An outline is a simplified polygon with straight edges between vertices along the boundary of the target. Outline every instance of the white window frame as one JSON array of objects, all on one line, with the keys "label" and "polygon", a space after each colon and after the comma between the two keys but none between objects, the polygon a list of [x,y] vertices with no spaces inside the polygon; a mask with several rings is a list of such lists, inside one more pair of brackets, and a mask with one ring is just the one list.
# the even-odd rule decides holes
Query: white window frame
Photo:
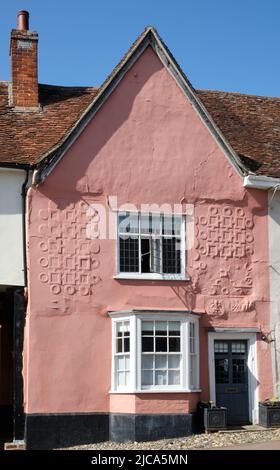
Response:
[{"label": "white window frame", "polygon": [[[120,390],[124,390],[128,387],[130,387],[131,379],[131,328],[130,319],[118,319],[116,322],[115,320],[113,324],[112,337],[112,346],[114,369],[114,388]],[[120,356],[129,356],[130,365],[129,372],[129,381],[127,386],[120,386],[122,387],[117,386],[117,371],[115,365],[116,367],[116,358]],[[129,346],[130,344],[129,352],[123,352],[125,351],[118,353],[117,350],[117,325],[121,323],[124,324],[125,322],[129,324]],[[123,338],[122,341],[123,343]]]},{"label": "white window frame", "polygon": [[[199,342],[199,325],[197,321],[190,320],[188,323],[188,327],[189,347],[189,364],[190,362],[189,371],[189,385],[190,389],[195,389],[197,388],[197,384],[199,380],[199,346],[198,348]],[[193,324],[194,326],[194,335],[195,333],[194,340],[194,350],[192,353],[190,345],[191,344],[190,337],[191,339],[190,332],[190,325]],[[195,372],[194,376],[195,378],[194,383],[192,383],[191,376],[191,357],[195,357]]]},{"label": "white window frame", "polygon": [[[139,252],[139,272],[120,272],[120,253],[119,230],[119,216],[123,214],[128,213],[132,215],[138,216],[140,222],[140,215],[148,215],[152,213],[145,213],[145,214],[138,212],[122,211],[118,211],[117,214],[117,275],[114,277],[117,279],[135,279],[168,280],[189,280],[190,278],[186,273],[186,218],[185,214],[165,214],[181,217],[181,234],[180,232],[181,247],[180,260],[181,272],[172,274],[170,273],[140,273],[141,257],[141,247],[138,248]],[[140,238],[141,236],[140,225],[139,227],[138,234],[134,234]],[[158,214],[154,213],[154,215],[166,215],[164,214]],[[174,235],[175,239],[177,237]],[[162,238],[162,235],[159,236]]]},{"label": "white window frame", "polygon": [[[138,313],[129,313],[109,312],[112,319],[112,368],[111,389],[110,393],[181,393],[199,392],[199,316],[194,314],[182,314],[178,315],[167,312],[153,314],[144,312]],[[181,325],[181,350],[180,385],[141,386],[141,360],[142,356],[141,339],[141,321],[180,321]],[[115,355],[116,347],[115,335],[116,331],[116,323],[120,321],[130,321],[130,377],[129,386],[118,388],[116,384]],[[196,343],[196,384],[190,385],[190,355],[189,322],[195,323]]]}]

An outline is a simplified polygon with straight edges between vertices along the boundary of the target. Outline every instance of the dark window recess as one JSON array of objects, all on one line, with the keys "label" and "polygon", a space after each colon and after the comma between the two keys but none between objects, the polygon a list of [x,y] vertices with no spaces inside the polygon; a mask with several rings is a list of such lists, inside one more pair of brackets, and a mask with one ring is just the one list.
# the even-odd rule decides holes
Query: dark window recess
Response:
[{"label": "dark window recess", "polygon": [[167,338],[161,337],[156,337],[156,352],[167,352]]},{"label": "dark window recess", "polygon": [[172,352],[180,352],[180,338],[169,338],[169,351]]},{"label": "dark window recess", "polygon": [[117,340],[117,351],[118,353],[123,352],[122,349],[122,340],[123,339],[119,338]]},{"label": "dark window recess", "polygon": [[148,238],[142,238],[141,241],[141,272],[144,273],[150,273],[151,271],[151,256],[150,239]]},{"label": "dark window recess", "polygon": [[181,273],[180,248],[180,240],[173,238],[162,238],[162,247],[163,269],[163,273]]},{"label": "dark window recess", "polygon": [[128,337],[124,337],[124,352],[130,352],[130,338]]},{"label": "dark window recess", "polygon": [[152,337],[142,337],[142,352],[153,352],[154,350],[154,338]]}]

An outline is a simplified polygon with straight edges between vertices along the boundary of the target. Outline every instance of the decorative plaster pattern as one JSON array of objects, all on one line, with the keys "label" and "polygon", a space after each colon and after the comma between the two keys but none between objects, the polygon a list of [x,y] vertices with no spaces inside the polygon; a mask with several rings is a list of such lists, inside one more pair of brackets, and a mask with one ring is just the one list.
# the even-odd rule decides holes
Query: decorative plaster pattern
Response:
[{"label": "decorative plaster pattern", "polygon": [[200,254],[213,258],[218,257],[226,259],[233,258],[244,258],[248,255],[253,255],[253,243],[254,239],[252,229],[254,225],[252,217],[246,216],[244,209],[240,208],[210,206],[208,210],[207,216],[200,216],[196,221],[198,225],[199,249]]},{"label": "decorative plaster pattern", "polygon": [[[58,209],[53,202],[49,202],[48,209],[40,209],[38,213],[39,224],[38,228],[39,236],[38,247],[41,254],[38,260],[40,271],[38,277],[40,283],[48,286],[49,292],[54,298],[59,295],[59,300],[51,299],[52,309],[61,308],[61,301],[66,307],[76,295],[85,297],[94,294],[94,287],[101,281],[100,272],[100,252],[99,229],[98,225],[99,219],[98,210],[84,201],[80,201],[75,204],[71,203],[64,209]],[[87,230],[89,223],[91,230]]]},{"label": "decorative plaster pattern", "polygon": [[[208,209],[202,208],[205,212],[196,216],[195,221],[195,232],[197,236],[195,245],[194,264],[194,268],[199,277],[205,274],[202,290],[205,294],[215,296],[234,296],[247,295],[251,294],[253,282],[252,277],[252,273],[251,256],[254,252],[253,218],[247,214],[245,209],[238,207],[209,205]],[[209,313],[217,310],[217,303],[214,302],[211,308],[209,306]],[[242,311],[240,306],[236,306],[236,311]]]}]

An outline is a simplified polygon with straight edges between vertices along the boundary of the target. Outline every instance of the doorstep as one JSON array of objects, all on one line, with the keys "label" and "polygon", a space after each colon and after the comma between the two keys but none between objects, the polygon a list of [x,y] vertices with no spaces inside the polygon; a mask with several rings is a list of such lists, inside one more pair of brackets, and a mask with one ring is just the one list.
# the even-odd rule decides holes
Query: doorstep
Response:
[{"label": "doorstep", "polygon": [[273,428],[271,427],[269,428],[258,425],[242,425],[238,426],[227,426],[227,429],[217,431],[220,433],[224,433],[243,432],[258,432],[263,431],[261,432],[270,431],[276,428],[275,427]]}]

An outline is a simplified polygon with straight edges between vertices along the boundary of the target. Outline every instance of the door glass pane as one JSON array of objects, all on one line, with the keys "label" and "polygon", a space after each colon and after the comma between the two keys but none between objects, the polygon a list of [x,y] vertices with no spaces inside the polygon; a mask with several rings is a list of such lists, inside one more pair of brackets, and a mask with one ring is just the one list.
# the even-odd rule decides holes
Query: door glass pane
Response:
[{"label": "door glass pane", "polygon": [[228,343],[225,342],[215,341],[214,345],[215,351],[215,353],[223,353],[227,354],[228,352]]},{"label": "door glass pane", "polygon": [[245,360],[243,359],[232,359],[232,369],[233,379],[233,383],[245,383]]},{"label": "door glass pane", "polygon": [[246,348],[245,343],[237,342],[233,342],[232,345],[232,353],[235,354],[244,354],[246,352]]},{"label": "door glass pane", "polygon": [[220,384],[229,382],[229,364],[228,359],[215,359],[215,367],[216,383]]}]

